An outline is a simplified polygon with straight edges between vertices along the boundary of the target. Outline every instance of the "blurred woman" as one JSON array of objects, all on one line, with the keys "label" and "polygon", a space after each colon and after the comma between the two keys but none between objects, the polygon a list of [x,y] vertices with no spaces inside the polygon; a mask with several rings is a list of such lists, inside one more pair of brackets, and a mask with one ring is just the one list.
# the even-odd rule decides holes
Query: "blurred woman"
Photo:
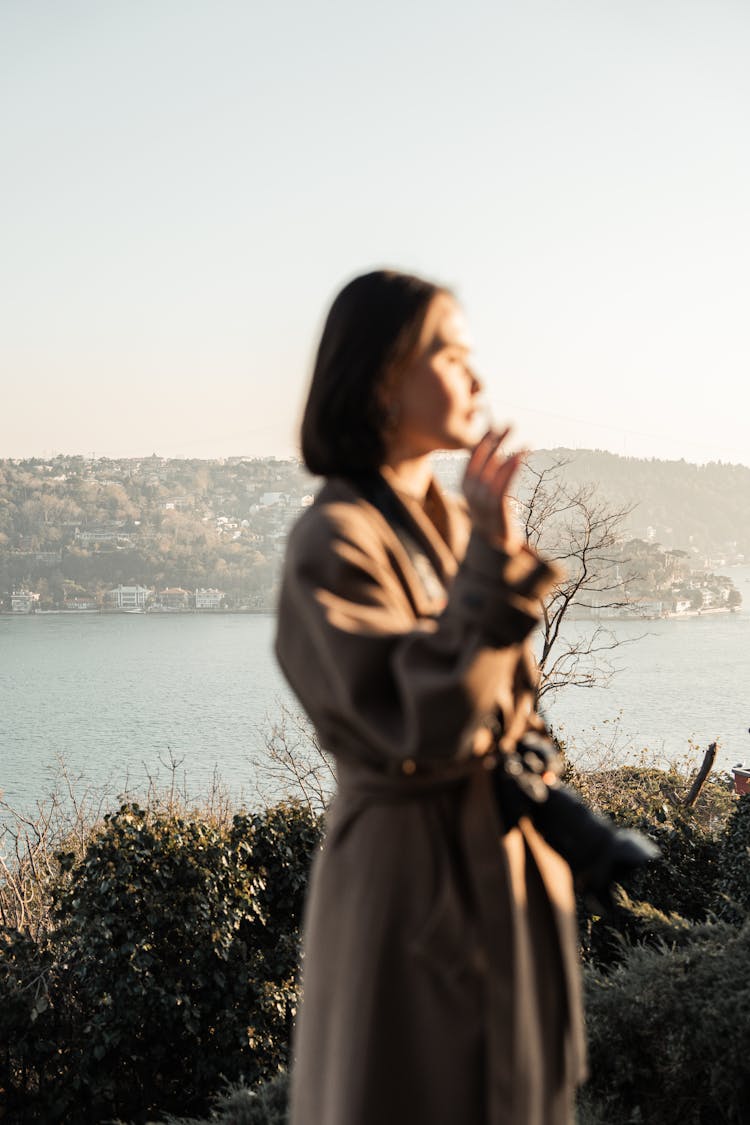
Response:
[{"label": "blurred woman", "polygon": [[[420,278],[379,270],[355,279],[336,297],[323,329],[302,426],[302,452],[309,471],[327,478],[313,506],[299,519],[289,539],[278,617],[277,659],[337,766],[338,789],[330,809],[325,844],[313,867],[306,911],[302,1003],[294,1045],[291,1120],[296,1125],[560,1125],[570,1122],[574,1088],[582,1075],[583,1056],[573,891],[569,868],[523,817],[514,827],[502,824],[491,784],[489,749],[510,751],[527,732],[543,728],[534,708],[536,672],[528,641],[556,572],[526,546],[513,521],[510,493],[520,457],[503,453],[503,434],[490,431],[478,440],[480,384],[471,365],[471,344],[464,316],[452,293]],[[431,453],[471,449],[461,502],[444,496],[432,475]]]}]

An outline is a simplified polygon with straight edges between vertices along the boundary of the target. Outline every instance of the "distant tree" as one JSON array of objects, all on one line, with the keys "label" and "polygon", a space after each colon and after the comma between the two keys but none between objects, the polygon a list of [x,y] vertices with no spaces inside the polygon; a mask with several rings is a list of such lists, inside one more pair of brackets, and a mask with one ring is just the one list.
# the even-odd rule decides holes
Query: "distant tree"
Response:
[{"label": "distant tree", "polygon": [[[594,484],[572,484],[567,459],[544,464],[527,464],[517,503],[528,543],[545,557],[558,564],[564,574],[543,605],[541,649],[538,658],[540,674],[539,699],[552,696],[566,686],[589,687],[609,681],[614,671],[608,655],[624,642],[597,617],[627,607],[631,601],[626,588],[639,572],[622,556],[621,541],[633,505],[614,505],[601,497]],[[595,619],[589,629],[568,629],[576,609]]]}]

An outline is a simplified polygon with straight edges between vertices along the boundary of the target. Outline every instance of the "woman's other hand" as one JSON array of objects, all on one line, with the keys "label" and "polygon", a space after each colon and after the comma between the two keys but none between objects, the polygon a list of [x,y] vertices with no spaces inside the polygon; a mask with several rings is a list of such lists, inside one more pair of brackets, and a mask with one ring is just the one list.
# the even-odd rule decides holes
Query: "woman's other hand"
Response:
[{"label": "woman's other hand", "polygon": [[505,456],[501,445],[511,430],[507,428],[501,432],[489,430],[475,448],[469,460],[463,482],[463,489],[473,526],[492,546],[509,554],[515,554],[523,545],[523,537],[518,527],[513,513],[509,488],[525,456],[524,451]]}]

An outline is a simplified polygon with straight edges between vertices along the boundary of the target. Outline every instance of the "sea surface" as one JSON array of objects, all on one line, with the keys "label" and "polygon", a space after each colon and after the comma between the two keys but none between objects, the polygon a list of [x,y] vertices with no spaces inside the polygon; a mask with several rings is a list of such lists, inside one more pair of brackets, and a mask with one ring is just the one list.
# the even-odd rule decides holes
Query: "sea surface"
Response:
[{"label": "sea surface", "polygon": [[[254,759],[262,753],[268,733],[285,708],[296,708],[272,657],[274,622],[272,615],[41,615],[0,617],[0,789],[7,804],[28,812],[51,791],[62,760],[79,789],[86,784],[114,793],[144,790],[150,777],[163,785],[171,779],[170,761],[178,762],[177,779],[192,795],[201,796],[218,776],[236,801],[258,799]],[[547,706],[547,716],[580,760],[634,761],[645,748],[653,761],[690,757],[698,764],[709,741],[719,741],[718,765],[727,768],[750,757],[750,567],[728,569],[746,601],[738,613],[644,622],[618,621],[610,624],[618,638],[629,642],[612,654],[618,670],[607,688],[566,688]]]}]

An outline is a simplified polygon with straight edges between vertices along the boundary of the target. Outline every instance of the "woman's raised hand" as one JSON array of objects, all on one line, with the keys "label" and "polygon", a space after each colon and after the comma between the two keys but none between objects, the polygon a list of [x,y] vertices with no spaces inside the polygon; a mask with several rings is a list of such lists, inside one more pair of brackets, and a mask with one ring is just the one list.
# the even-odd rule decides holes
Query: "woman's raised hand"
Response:
[{"label": "woman's raised hand", "polygon": [[510,485],[523,460],[524,451],[505,456],[501,445],[511,430],[507,428],[501,432],[489,430],[475,448],[468,463],[463,482],[463,491],[466,498],[473,527],[494,547],[510,554],[516,553],[523,544],[523,538],[514,518],[509,491]]}]

